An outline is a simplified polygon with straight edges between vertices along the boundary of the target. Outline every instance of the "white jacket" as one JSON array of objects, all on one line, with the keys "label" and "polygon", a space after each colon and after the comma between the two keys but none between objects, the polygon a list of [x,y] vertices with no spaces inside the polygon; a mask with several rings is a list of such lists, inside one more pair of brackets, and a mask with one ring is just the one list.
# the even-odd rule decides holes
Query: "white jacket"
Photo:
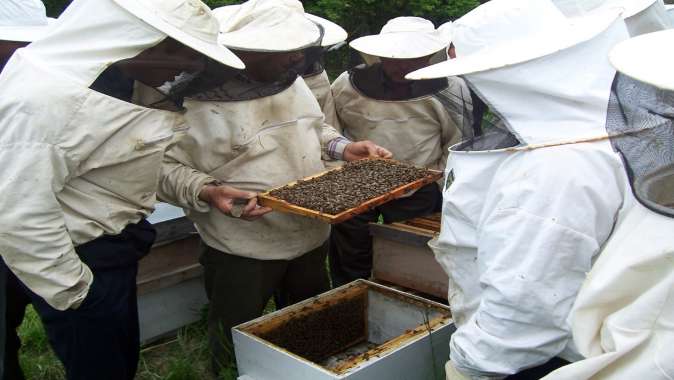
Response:
[{"label": "white jacket", "polygon": [[[516,147],[486,151],[465,151],[461,145],[453,147],[447,166],[446,177],[455,179],[444,192],[442,231],[438,239],[431,242],[438,261],[450,275],[449,300],[458,329],[451,338],[451,361],[459,370],[475,379],[498,379],[544,363],[557,355],[572,361],[582,358],[573,345],[571,327],[567,320],[577,294],[596,257],[609,237],[629,189],[629,184],[620,159],[607,141],[581,144],[565,144],[574,140],[606,135],[605,121],[610,90],[615,72],[606,58],[611,47],[628,36],[624,22],[618,21],[602,34],[588,41],[554,54],[528,62],[466,76],[466,80],[475,87],[492,110],[503,116],[510,130],[522,144]],[[541,144],[557,145],[540,149]]]},{"label": "white jacket", "polygon": [[545,377],[545,380],[588,379],[628,379],[671,380],[674,376],[674,291],[674,220],[651,211],[629,196],[630,200],[625,205],[623,215],[601,255],[593,267],[577,298],[571,320],[575,343],[585,359],[562,368]]},{"label": "white jacket", "polygon": [[331,85],[326,71],[324,70],[317,74],[303,77],[305,82],[312,92],[317,100],[325,116],[325,123],[335,128],[338,132],[342,132],[339,122],[339,120],[336,115],[335,104],[331,89]]},{"label": "white jacket", "polygon": [[[118,234],[127,224],[136,222],[152,211],[164,149],[184,127],[182,117],[176,113],[147,109],[109,97],[88,88],[111,63],[134,56],[164,39],[165,35],[146,25],[108,0],[91,0],[74,2],[62,16],[51,35],[17,52],[0,76],[0,159],[4,163],[0,168],[0,253],[7,264],[23,283],[57,309],[64,310],[85,298],[92,279],[91,271],[79,259],[73,248],[105,234]],[[104,16],[92,19],[93,13]]]},{"label": "white jacket", "polygon": [[[423,167],[439,170],[444,170],[450,146],[460,141],[462,136],[459,128],[463,122],[463,115],[449,112],[433,94],[418,98],[401,101],[386,101],[372,98],[364,95],[353,85],[349,72],[344,72],[333,82],[332,89],[337,113],[344,135],[348,138],[355,141],[369,140],[391,151],[396,160],[407,162]],[[470,99],[469,90],[460,78],[449,78],[449,86],[446,90],[460,98]]]},{"label": "white jacket", "polygon": [[324,117],[313,94],[302,79],[298,78],[293,85],[277,94],[247,101],[208,101],[186,100],[185,105],[190,111],[187,115],[188,124],[201,127],[191,129],[185,138],[167,153],[160,188],[160,197],[185,209],[187,216],[195,222],[203,240],[211,247],[231,254],[263,260],[293,259],[321,245],[328,238],[329,226],[316,220],[284,213],[270,213],[253,222],[227,216],[199,200],[198,195],[204,185],[217,179],[239,189],[255,192],[262,192],[325,170],[321,158],[322,149],[332,140],[342,136],[324,122]]}]

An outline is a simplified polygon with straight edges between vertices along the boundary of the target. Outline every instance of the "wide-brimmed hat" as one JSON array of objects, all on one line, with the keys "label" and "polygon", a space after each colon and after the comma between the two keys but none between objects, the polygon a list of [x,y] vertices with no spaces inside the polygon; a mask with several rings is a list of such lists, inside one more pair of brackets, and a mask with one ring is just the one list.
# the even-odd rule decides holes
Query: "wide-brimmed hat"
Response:
[{"label": "wide-brimmed hat", "polygon": [[199,0],[112,0],[117,4],[146,23],[172,38],[189,47],[225,65],[239,69],[245,68],[244,63],[231,51],[217,44],[219,26],[209,7]]},{"label": "wide-brimmed hat", "polygon": [[493,0],[478,7],[455,22],[453,26],[453,41],[457,57],[410,73],[405,77],[415,80],[437,78],[482,72],[525,62],[550,55],[590,40],[609,28],[619,18],[622,8],[601,8],[582,17],[568,18],[550,2],[537,0]]},{"label": "wide-brimmed hat", "polygon": [[347,37],[347,32],[340,26],[326,19],[305,12],[302,3],[296,0],[250,0],[242,4],[226,6],[214,9],[214,13],[220,24],[220,32],[219,43],[230,48],[247,51],[274,52],[280,52],[300,50],[312,46],[331,46],[344,41]]},{"label": "wide-brimmed hat", "polygon": [[659,0],[551,0],[567,17],[577,17],[582,16],[599,8],[613,7],[624,8],[622,15],[623,18],[629,18],[643,11],[658,1]]},{"label": "wide-brimmed hat", "polygon": [[31,42],[36,40],[47,34],[54,19],[46,17],[46,10],[44,4],[39,0],[2,0],[0,3],[0,40],[20,42]]},{"label": "wide-brimmed hat", "polygon": [[616,45],[609,55],[610,62],[617,70],[633,78],[660,88],[674,91],[674,48],[674,29],[670,29],[638,36],[622,42]]},{"label": "wide-brimmed hat", "polygon": [[431,21],[418,17],[398,17],[388,21],[381,30],[379,34],[361,37],[352,41],[349,45],[354,49],[366,55],[385,58],[398,59],[413,59],[428,56],[436,53],[441,50],[446,49],[450,42],[451,35],[450,26],[446,26],[440,33]]}]

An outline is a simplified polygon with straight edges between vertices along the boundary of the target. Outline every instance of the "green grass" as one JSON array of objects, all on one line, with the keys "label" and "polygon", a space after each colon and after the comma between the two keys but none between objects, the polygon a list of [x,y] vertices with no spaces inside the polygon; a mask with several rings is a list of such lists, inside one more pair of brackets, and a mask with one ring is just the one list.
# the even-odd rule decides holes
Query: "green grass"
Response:
[{"label": "green grass", "polygon": [[[238,375],[234,363],[217,379],[211,374],[207,332],[205,320],[206,312],[203,312],[204,318],[199,322],[181,329],[175,338],[142,348],[136,380],[236,380]],[[53,353],[48,343],[41,321],[33,309],[30,306],[19,332],[23,344],[20,354],[21,365],[28,380],[63,380],[65,376],[63,367]],[[272,299],[265,309],[265,314],[276,310]]]}]

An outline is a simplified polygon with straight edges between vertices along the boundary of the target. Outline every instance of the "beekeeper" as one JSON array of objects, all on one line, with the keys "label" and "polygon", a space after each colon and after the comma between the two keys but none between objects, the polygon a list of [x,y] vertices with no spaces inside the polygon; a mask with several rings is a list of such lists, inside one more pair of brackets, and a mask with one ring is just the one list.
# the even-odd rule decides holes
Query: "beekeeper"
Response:
[{"label": "beekeeper", "polygon": [[668,13],[667,9],[662,0],[553,0],[553,2],[563,13],[569,17],[578,17],[601,8],[623,8],[622,16],[627,26],[630,36],[636,36],[674,27],[674,22]]},{"label": "beekeeper", "polygon": [[[433,169],[444,169],[449,147],[461,140],[463,127],[470,133],[470,113],[464,114],[464,109],[451,107],[470,98],[468,89],[460,78],[442,78],[417,82],[404,79],[406,74],[429,65],[429,60],[436,54],[444,54],[449,44],[446,34],[436,30],[431,21],[417,17],[399,17],[388,21],[379,34],[362,37],[351,42],[350,46],[364,55],[368,65],[362,65],[341,74],[332,85],[337,114],[345,136],[355,141],[370,140],[390,150],[398,160]],[[433,183],[418,190],[412,195],[376,208],[333,227],[330,240],[330,261],[333,284],[341,285],[359,278],[369,278],[372,267],[372,238],[369,232],[369,223],[376,222],[381,214],[386,223],[427,215],[440,210],[442,196],[439,184]]]},{"label": "beekeeper", "polygon": [[147,253],[156,233],[144,218],[152,212],[164,149],[185,129],[182,113],[145,108],[127,102],[131,92],[119,87],[137,80],[156,87],[181,72],[199,72],[206,57],[243,69],[243,63],[230,52],[216,45],[217,22],[204,4],[196,0],[74,0],[47,36],[16,52],[0,75],[0,193],[0,254],[11,272],[7,281],[16,281],[29,296],[46,329],[52,348],[63,363],[68,379],[134,379],[139,352],[138,322],[135,279],[138,259]]},{"label": "beekeeper", "polygon": [[329,226],[315,220],[281,213],[269,213],[269,209],[256,205],[256,194],[322,171],[321,153],[325,152],[334,158],[350,160],[371,156],[389,157],[390,153],[370,142],[351,143],[326,123],[318,103],[300,75],[309,63],[303,53],[309,47],[318,46],[328,30],[307,18],[301,3],[295,0],[250,0],[226,12],[216,10],[221,29],[219,42],[234,51],[246,63],[246,70],[217,87],[195,94],[184,102],[190,112],[187,116],[188,125],[204,127],[189,129],[186,137],[168,152],[160,184],[160,197],[184,208],[187,215],[196,225],[205,245],[200,259],[205,268],[205,288],[210,301],[208,323],[214,370],[218,372],[231,361],[231,327],[259,316],[275,290],[283,287],[291,304],[329,289],[325,263]]},{"label": "beekeeper", "polygon": [[661,48],[674,44],[674,29],[649,34],[623,42],[611,51],[610,61],[621,73],[615,79],[609,109],[608,127],[614,149],[620,153],[630,173],[631,191],[627,191],[622,214],[611,237],[593,266],[576,300],[570,320],[576,347],[585,358],[550,374],[545,380],[580,379],[643,379],[664,380],[674,378],[674,351],[670,348],[674,338],[674,204],[674,79],[671,73],[674,60],[669,50]]},{"label": "beekeeper", "polygon": [[[27,46],[32,41],[41,37],[47,33],[53,20],[47,18],[44,4],[38,0],[8,0],[0,3],[0,72],[17,49]],[[6,339],[10,338],[6,345],[18,347],[18,337],[11,327],[19,323],[23,318],[25,308],[20,301],[26,297],[20,290],[15,287],[6,288],[6,269],[5,265],[0,265],[0,323],[0,379],[10,379],[21,380],[23,377],[18,366],[18,348],[5,351]],[[5,352],[10,356],[5,358]],[[10,330],[8,335],[6,328]],[[13,321],[18,319],[18,323]],[[15,306],[18,302],[19,306]]]},{"label": "beekeeper", "polygon": [[501,121],[502,128],[490,127],[483,137],[466,141],[452,147],[444,177],[455,179],[444,191],[442,231],[430,244],[438,261],[449,275],[449,301],[457,328],[450,341],[450,360],[446,367],[448,379],[537,379],[565,364],[583,358],[573,344],[571,328],[567,320],[578,292],[595,259],[611,234],[630,186],[619,155],[615,153],[607,137],[606,118],[611,87],[615,73],[606,58],[611,47],[629,36],[618,9],[607,8],[579,17],[567,18],[551,2],[535,0],[493,0],[480,6],[455,22],[453,36],[456,58],[409,74],[411,80],[461,75]]}]

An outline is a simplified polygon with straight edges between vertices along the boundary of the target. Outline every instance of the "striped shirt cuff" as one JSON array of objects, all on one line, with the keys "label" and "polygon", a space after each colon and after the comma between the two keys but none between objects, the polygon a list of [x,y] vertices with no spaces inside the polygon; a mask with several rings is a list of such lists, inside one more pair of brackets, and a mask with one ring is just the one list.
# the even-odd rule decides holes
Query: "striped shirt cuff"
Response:
[{"label": "striped shirt cuff", "polygon": [[352,142],[348,139],[343,137],[337,137],[329,142],[327,145],[327,155],[331,158],[337,160],[342,160],[343,158],[344,151],[347,145],[348,145]]}]

